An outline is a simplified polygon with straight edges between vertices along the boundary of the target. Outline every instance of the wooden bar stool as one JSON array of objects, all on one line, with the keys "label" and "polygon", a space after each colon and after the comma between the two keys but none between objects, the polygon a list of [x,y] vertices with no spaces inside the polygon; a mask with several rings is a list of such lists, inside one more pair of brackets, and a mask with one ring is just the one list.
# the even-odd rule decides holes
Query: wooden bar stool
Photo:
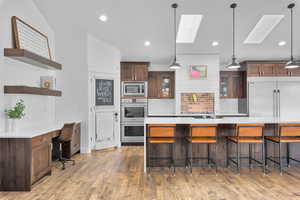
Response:
[{"label": "wooden bar stool", "polygon": [[[217,163],[216,159],[217,151],[217,124],[194,124],[189,126],[189,133],[187,137],[186,136],[187,146],[187,157],[186,155],[187,160],[187,164],[190,168],[190,172],[192,173],[193,163],[193,161],[200,160],[207,160],[207,163],[209,167],[212,163],[215,168],[216,174],[217,172]],[[193,154],[193,144],[206,144],[207,146],[207,157],[194,157]],[[210,145],[214,143],[215,157],[213,161],[210,157]]]},{"label": "wooden bar stool", "polygon": [[[148,165],[148,171],[152,170],[151,169],[151,161],[160,160],[170,160],[170,166],[169,168],[173,167],[173,176],[175,173],[174,156],[175,142],[175,138],[176,124],[150,124],[148,125],[147,138],[147,143],[148,151],[147,149]],[[151,144],[169,144],[170,148],[170,157],[151,157]]]},{"label": "wooden bar stool", "polygon": [[[236,124],[235,132],[235,136],[228,136],[226,141],[227,159],[227,167],[229,167],[230,162],[231,162],[236,165],[238,173],[240,173],[241,159],[248,159],[249,161],[249,167],[252,167],[252,161],[256,162],[257,163],[261,166],[263,167],[263,173],[265,174],[266,170],[265,161],[265,155],[264,150],[265,152],[264,139],[263,132],[264,124]],[[262,157],[262,161],[255,160],[252,156],[252,145],[255,144],[261,144],[262,151],[261,156]],[[241,144],[248,144],[249,146],[249,157],[242,157],[240,156],[241,148]],[[236,144],[236,157],[230,157],[229,154],[229,142]]]},{"label": "wooden bar stool", "polygon": [[[266,139],[266,147],[267,145],[267,141],[270,141],[274,143],[279,144],[279,156],[277,157],[268,157],[267,150],[266,148],[266,161],[270,161],[278,165],[279,167],[280,173],[282,176],[283,168],[283,164],[281,160],[286,159],[288,168],[290,165],[290,160],[292,160],[300,163],[300,161],[294,158],[290,157],[290,144],[293,143],[300,143],[300,123],[283,123],[278,125],[278,135],[276,136],[267,136]],[[286,156],[282,156],[282,144],[284,144],[284,143],[287,145],[287,149]],[[274,159],[278,158],[279,162]]]}]

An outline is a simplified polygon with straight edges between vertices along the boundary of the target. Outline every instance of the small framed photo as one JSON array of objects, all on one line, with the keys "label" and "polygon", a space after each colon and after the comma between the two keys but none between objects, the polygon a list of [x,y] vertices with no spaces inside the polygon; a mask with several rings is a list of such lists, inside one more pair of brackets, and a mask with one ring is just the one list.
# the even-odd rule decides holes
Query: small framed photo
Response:
[{"label": "small framed photo", "polygon": [[51,89],[55,89],[55,84],[54,86],[55,80],[55,78],[51,76],[41,76],[40,81],[41,79],[41,87],[44,88]]},{"label": "small framed photo", "polygon": [[205,65],[190,65],[189,72],[189,77],[195,79],[200,79],[207,78],[207,67],[209,66]]}]

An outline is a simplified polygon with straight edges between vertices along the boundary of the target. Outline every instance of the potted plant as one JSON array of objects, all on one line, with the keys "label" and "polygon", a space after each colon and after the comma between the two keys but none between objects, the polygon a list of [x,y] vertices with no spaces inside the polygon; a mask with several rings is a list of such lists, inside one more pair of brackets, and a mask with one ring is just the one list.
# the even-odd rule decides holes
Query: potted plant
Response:
[{"label": "potted plant", "polygon": [[22,119],[25,115],[25,112],[24,114],[25,108],[24,102],[21,98],[21,100],[19,100],[13,108],[4,110],[6,115],[7,115],[8,119],[8,132],[15,132],[16,130],[16,120],[18,120]]}]

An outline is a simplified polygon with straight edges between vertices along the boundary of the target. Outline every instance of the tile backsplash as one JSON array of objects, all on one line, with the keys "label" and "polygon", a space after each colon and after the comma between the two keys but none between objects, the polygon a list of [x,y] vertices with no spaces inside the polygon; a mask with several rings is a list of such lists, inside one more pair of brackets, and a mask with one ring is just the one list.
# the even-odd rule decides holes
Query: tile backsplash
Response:
[{"label": "tile backsplash", "polygon": [[214,93],[181,93],[181,114],[212,114],[214,113],[214,109],[215,95]]}]

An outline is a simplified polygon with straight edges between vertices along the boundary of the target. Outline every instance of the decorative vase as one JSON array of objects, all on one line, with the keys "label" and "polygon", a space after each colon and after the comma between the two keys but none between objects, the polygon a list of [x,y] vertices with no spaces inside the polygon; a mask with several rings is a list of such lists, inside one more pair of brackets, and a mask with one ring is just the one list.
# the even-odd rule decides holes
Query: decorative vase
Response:
[{"label": "decorative vase", "polygon": [[7,132],[12,132],[10,133],[16,132],[16,119],[8,119],[7,130]]}]

